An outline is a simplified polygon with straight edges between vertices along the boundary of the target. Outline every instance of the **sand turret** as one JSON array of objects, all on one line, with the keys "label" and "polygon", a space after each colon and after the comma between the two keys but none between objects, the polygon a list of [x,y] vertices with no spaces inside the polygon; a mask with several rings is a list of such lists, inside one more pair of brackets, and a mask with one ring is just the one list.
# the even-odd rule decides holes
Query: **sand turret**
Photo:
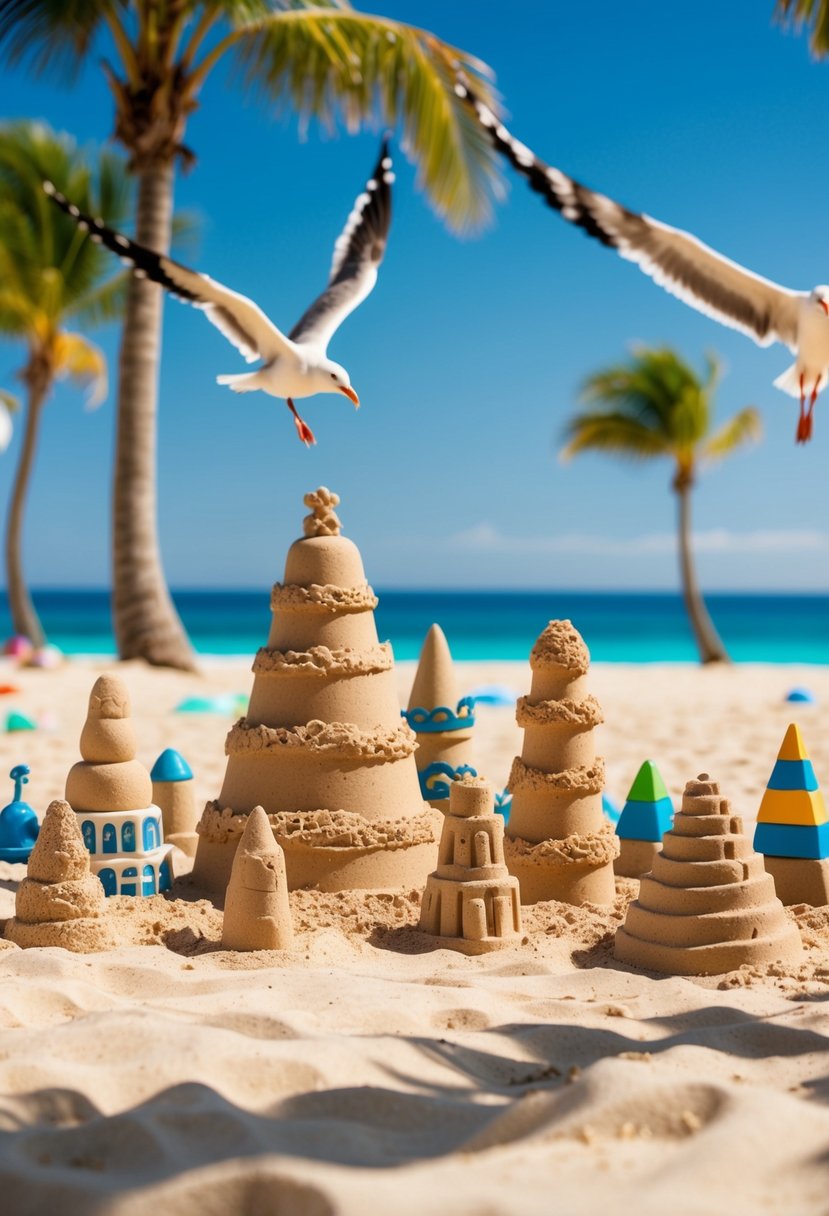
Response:
[{"label": "sand turret", "polygon": [[206,806],[200,821],[193,881],[218,896],[227,886],[235,851],[250,811],[261,805],[284,852],[290,889],[309,885],[325,890],[396,887],[421,884],[435,861],[440,818],[421,798],[414,756],[416,737],[400,716],[390,644],[379,642],[374,617],[377,599],[366,581],[359,549],[340,532],[336,495],[322,488],[304,498],[311,513],[304,519],[304,535],[288,551],[283,581],[274,586],[271,601],[273,617],[267,644],[253,662],[254,681],[247,715],[233,726],[226,740],[227,766],[219,798]]},{"label": "sand turret", "polygon": [[168,747],[158,757],[150,773],[152,784],[152,802],[161,809],[164,838],[166,842],[178,848],[191,857],[195,855],[198,839],[195,829],[198,818],[193,792],[193,773],[188,763],[180,753]]},{"label": "sand turret", "polygon": [[518,699],[515,719],[524,730],[523,754],[514,760],[508,785],[513,797],[504,850],[510,872],[519,879],[524,904],[552,898],[579,905],[589,902],[609,905],[615,897],[613,862],[619,848],[612,826],[602,813],[604,763],[595,753],[594,728],[604,720],[598,702],[585,691],[590,654],[580,635],[569,620],[550,622],[536,641],[530,656],[532,679],[530,695]]},{"label": "sand turret", "polygon": [[743,831],[742,819],[732,814],[728,799],[720,795],[718,784],[704,773],[686,785],[680,810],[674,817],[673,827],[664,835],[662,850],[655,856],[652,871],[641,878],[639,898],[630,904],[624,925],[617,930],[614,953],[619,960],[643,968],[673,974],[719,974],[749,964],[798,962],[803,950],[796,926],[789,921],[759,854],[755,853]]},{"label": "sand turret", "polygon": [[438,624],[433,624],[423,644],[405,717],[417,736],[416,762],[422,795],[435,809],[444,810],[448,807],[451,782],[464,775],[477,775],[472,760],[471,741],[475,722],[474,703],[471,698],[459,696],[454,666],[446,637]]},{"label": "sand turret", "polygon": [[293,935],[284,854],[274,837],[267,814],[261,807],[256,807],[249,815],[235,855],[225,900],[222,943],[222,948],[243,951],[289,948]]},{"label": "sand turret", "polygon": [[67,801],[57,800],[49,805],[28,863],[27,877],[22,881],[16,893],[15,916],[7,922],[4,937],[22,947],[59,947],[81,953],[108,949],[116,944],[104,914],[106,903],[102,884],[91,872],[89,854],[85,846],[75,814]]},{"label": "sand turret", "polygon": [[80,749],[83,760],[71,768],[66,780],[66,798],[78,817],[83,839],[91,856],[92,872],[98,875],[107,895],[152,895],[171,887],[171,847],[163,843],[161,810],[152,803],[152,784],[149,773],[136,759],[136,743],[130,712],[129,693],[117,676],[103,675],[95,682],[89,700],[88,715],[81,734]]},{"label": "sand turret", "polygon": [[466,774],[451,783],[449,797],[449,806],[444,819],[436,871],[428,877],[421,906],[420,929],[439,938],[440,944],[468,953],[481,953],[514,943],[521,933],[520,895],[517,879],[509,875],[504,859],[503,840],[503,819],[494,812],[494,795],[491,785],[481,778]]}]

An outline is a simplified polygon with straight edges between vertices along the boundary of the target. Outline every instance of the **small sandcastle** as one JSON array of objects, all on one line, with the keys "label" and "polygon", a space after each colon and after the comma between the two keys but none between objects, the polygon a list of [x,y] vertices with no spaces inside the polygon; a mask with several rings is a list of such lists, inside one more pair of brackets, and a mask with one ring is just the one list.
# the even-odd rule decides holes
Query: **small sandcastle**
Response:
[{"label": "small sandcastle", "polygon": [[172,885],[171,846],[163,843],[161,810],[152,803],[152,784],[149,773],[136,759],[136,743],[131,717],[128,691],[122,681],[112,674],[98,677],[90,694],[87,718],[80,739],[81,762],[73,766],[66,779],[66,799],[78,816],[83,840],[91,856],[92,872],[98,876],[107,895],[149,896],[167,890]]},{"label": "small sandcastle", "polygon": [[750,964],[798,962],[803,950],[796,926],[789,921],[760,855],[754,852],[744,832],[741,818],[732,815],[729,800],[721,796],[717,784],[705,773],[686,785],[680,811],[675,815],[672,829],[664,835],[662,851],[655,856],[652,871],[641,879],[639,898],[629,905],[624,926],[616,930],[615,958],[638,967],[678,975],[720,974]]},{"label": "small sandcastle", "polygon": [[655,856],[661,849],[663,835],[670,829],[673,817],[673,805],[662,777],[654,762],[646,760],[641,766],[632,784],[615,830],[620,842],[620,852],[614,864],[615,874],[624,877],[638,878],[651,870]]},{"label": "small sandcastle", "polygon": [[595,755],[594,728],[604,720],[596,698],[585,693],[590,654],[581,636],[569,620],[550,622],[536,641],[530,656],[532,682],[530,694],[517,701],[516,720],[524,730],[523,754],[513,761],[508,787],[512,794],[512,806],[506,831],[505,854],[509,871],[519,879],[523,904],[554,899],[578,905],[586,903],[611,904],[615,897],[613,862],[619,847],[613,828],[603,814],[604,761]]},{"label": "small sandcastle", "polygon": [[267,814],[261,807],[256,807],[250,814],[236,852],[225,900],[222,943],[224,949],[247,951],[267,949],[286,949],[291,945],[293,933],[284,854],[274,837]]},{"label": "small sandcastle", "polygon": [[452,656],[445,635],[439,625],[433,624],[423,644],[408,704],[404,717],[417,736],[416,762],[422,795],[436,809],[445,810],[448,805],[451,783],[460,776],[477,774],[472,762],[472,738],[475,721],[473,700],[459,696]]},{"label": "small sandcastle", "polygon": [[101,882],[91,871],[89,854],[84,843],[75,813],[66,801],[56,800],[49,805],[29,860],[27,873],[16,893],[15,916],[6,923],[5,938],[22,947],[58,947],[80,953],[104,950],[114,946],[116,942],[105,917],[106,900]]},{"label": "small sandcastle", "polygon": [[436,871],[428,877],[421,907],[420,929],[439,938],[440,944],[470,954],[481,953],[514,943],[521,935],[521,917],[518,881],[509,875],[504,859],[502,818],[494,812],[494,790],[485,779],[467,775],[452,782],[449,795],[449,807],[444,819]]},{"label": "small sandcastle", "polygon": [[234,854],[253,807],[262,806],[284,852],[290,889],[307,886],[325,890],[396,888],[421,884],[435,862],[440,817],[421,798],[414,756],[416,737],[401,719],[390,643],[379,643],[374,617],[377,599],[366,581],[359,549],[343,535],[335,510],[340,498],[323,487],[304,497],[311,513],[304,519],[304,535],[288,551],[283,582],[275,585],[271,600],[273,618],[267,646],[259,651],[253,663],[254,682],[247,715],[233,726],[226,740],[227,767],[219,798],[206,806],[198,826],[199,839],[193,874],[194,883],[218,896],[229,882]]},{"label": "small sandcastle", "polygon": [[168,747],[159,756],[150,772],[152,784],[152,801],[161,810],[164,839],[190,857],[195,855],[198,837],[195,830],[198,818],[193,792],[193,774],[188,763],[180,753]]}]

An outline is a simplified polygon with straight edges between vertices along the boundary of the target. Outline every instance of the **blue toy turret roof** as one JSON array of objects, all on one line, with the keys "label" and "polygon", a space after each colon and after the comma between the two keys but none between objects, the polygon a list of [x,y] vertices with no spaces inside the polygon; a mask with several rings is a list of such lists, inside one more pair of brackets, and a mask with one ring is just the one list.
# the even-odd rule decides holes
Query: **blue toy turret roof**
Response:
[{"label": "blue toy turret roof", "polygon": [[161,753],[152,768],[150,775],[152,782],[173,782],[189,780],[193,778],[193,773],[188,763],[176,750],[168,748]]}]

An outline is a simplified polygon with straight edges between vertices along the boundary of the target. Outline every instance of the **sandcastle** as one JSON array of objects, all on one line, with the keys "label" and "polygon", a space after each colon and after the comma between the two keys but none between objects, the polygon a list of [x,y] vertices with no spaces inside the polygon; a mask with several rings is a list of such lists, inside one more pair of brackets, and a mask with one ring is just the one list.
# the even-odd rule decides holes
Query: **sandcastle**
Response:
[{"label": "sandcastle", "polygon": [[477,775],[472,762],[472,735],[475,722],[474,703],[471,698],[459,696],[452,659],[447,640],[439,625],[433,624],[423,644],[407,709],[403,715],[417,736],[416,762],[422,795],[435,809],[444,810],[448,805],[451,783],[462,775]]},{"label": "sandcastle", "polygon": [[15,916],[6,923],[5,938],[22,947],[59,947],[80,953],[104,950],[116,945],[104,914],[106,903],[103,886],[91,871],[89,854],[85,846],[75,813],[66,801],[56,800],[49,805],[29,860],[27,873],[16,893]]},{"label": "sandcastle", "polygon": [[773,876],[777,894],[785,905],[804,903],[819,907],[829,903],[829,819],[813,766],[809,758],[798,726],[792,723],[787,730],[758,812],[754,841],[754,848],[764,855],[765,868]]},{"label": "sandcastle", "polygon": [[471,774],[452,781],[449,796],[449,807],[444,819],[436,871],[428,877],[421,905],[420,929],[439,938],[441,944],[473,955],[514,943],[521,933],[519,882],[510,876],[504,861],[503,838],[503,820],[494,811],[494,792],[488,782]]},{"label": "sandcastle", "polygon": [[65,795],[79,819],[83,840],[91,856],[91,871],[98,876],[106,894],[150,896],[168,889],[172,883],[171,846],[163,843],[161,810],[152,803],[152,783],[148,772],[136,759],[136,744],[130,713],[129,693],[118,676],[103,675],[97,679],[90,694],[87,718],[80,739],[81,762],[73,766],[67,777]]},{"label": "sandcastle", "polygon": [[274,837],[267,814],[261,807],[256,807],[249,815],[235,855],[225,900],[222,943],[222,948],[243,951],[289,948],[293,935],[284,854]]},{"label": "sandcastle", "polygon": [[323,487],[304,498],[311,511],[304,521],[304,537],[290,546],[283,581],[274,587],[271,602],[273,617],[267,646],[259,651],[253,663],[254,682],[247,715],[232,727],[226,741],[227,767],[219,798],[207,805],[201,817],[193,880],[203,888],[219,896],[227,887],[236,848],[252,808],[262,806],[284,851],[290,889],[307,886],[325,890],[395,888],[423,883],[436,858],[440,816],[421,799],[414,756],[416,736],[401,719],[390,644],[379,643],[374,617],[377,600],[366,580],[358,547],[340,533],[341,526],[334,510],[340,499]]},{"label": "sandcastle", "polygon": [[191,857],[195,855],[198,839],[195,829],[198,817],[193,794],[193,774],[188,763],[180,753],[168,747],[159,756],[150,772],[152,784],[152,802],[161,809],[164,840]]},{"label": "sandcastle", "polygon": [[516,720],[525,729],[522,755],[513,761],[508,787],[512,794],[512,805],[506,830],[505,853],[509,871],[519,879],[523,904],[553,899],[580,905],[586,903],[611,904],[615,896],[613,862],[619,847],[613,828],[603,814],[604,761],[595,756],[594,729],[604,719],[596,698],[584,693],[590,655],[582,638],[569,620],[550,622],[536,641],[530,656],[532,675],[531,693],[517,701]]},{"label": "sandcastle", "polygon": [[702,975],[723,973],[750,964],[798,962],[803,950],[796,926],[788,920],[771,878],[743,832],[742,819],[732,815],[729,801],[720,795],[718,785],[705,773],[687,784],[671,830],[664,835],[662,851],[655,856],[653,870],[641,879],[639,898],[629,905],[624,926],[616,930],[615,958],[638,967],[673,974]]},{"label": "sandcastle", "polygon": [[673,805],[661,775],[654,762],[646,760],[641,766],[631,787],[615,828],[620,841],[620,852],[614,864],[615,873],[619,876],[637,878],[651,870],[655,856],[662,848],[662,836],[670,829],[673,817]]}]

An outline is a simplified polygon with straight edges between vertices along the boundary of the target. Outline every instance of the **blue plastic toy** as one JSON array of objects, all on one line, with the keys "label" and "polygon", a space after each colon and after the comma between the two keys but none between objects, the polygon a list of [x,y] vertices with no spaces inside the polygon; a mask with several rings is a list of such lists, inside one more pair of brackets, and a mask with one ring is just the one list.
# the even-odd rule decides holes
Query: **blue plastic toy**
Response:
[{"label": "blue plastic toy", "polygon": [[614,825],[619,822],[621,811],[607,795],[603,793],[602,798],[602,809],[604,814]]},{"label": "blue plastic toy", "polygon": [[27,862],[38,835],[39,826],[36,814],[32,807],[22,800],[22,786],[27,783],[30,770],[26,764],[14,766],[9,775],[15,781],[14,800],[0,811],[0,860],[13,863]]},{"label": "blue plastic toy", "polygon": [[418,774],[421,792],[425,800],[436,800],[448,799],[450,795],[450,783],[467,775],[477,776],[477,771],[469,765],[462,765],[454,767],[445,762],[438,761],[430,764]]},{"label": "blue plastic toy", "polygon": [[190,780],[194,777],[190,766],[180,753],[173,749],[167,748],[160,754],[152,768],[150,776],[153,783],[176,782]]},{"label": "blue plastic toy", "polygon": [[800,686],[791,689],[785,696],[785,701],[789,703],[803,703],[812,704],[816,703],[817,697],[808,689]]},{"label": "blue plastic toy", "polygon": [[416,733],[440,733],[472,728],[475,723],[474,709],[475,700],[468,696],[460,699],[455,710],[448,706],[440,706],[430,710],[418,707],[401,711],[401,715]]},{"label": "blue plastic toy", "polygon": [[508,823],[512,805],[512,794],[507,788],[502,791],[495,794],[495,811],[503,817],[505,824]]},{"label": "blue plastic toy", "polygon": [[508,686],[497,684],[480,685],[469,694],[475,703],[499,706],[510,706],[515,704],[517,697],[515,692]]}]

